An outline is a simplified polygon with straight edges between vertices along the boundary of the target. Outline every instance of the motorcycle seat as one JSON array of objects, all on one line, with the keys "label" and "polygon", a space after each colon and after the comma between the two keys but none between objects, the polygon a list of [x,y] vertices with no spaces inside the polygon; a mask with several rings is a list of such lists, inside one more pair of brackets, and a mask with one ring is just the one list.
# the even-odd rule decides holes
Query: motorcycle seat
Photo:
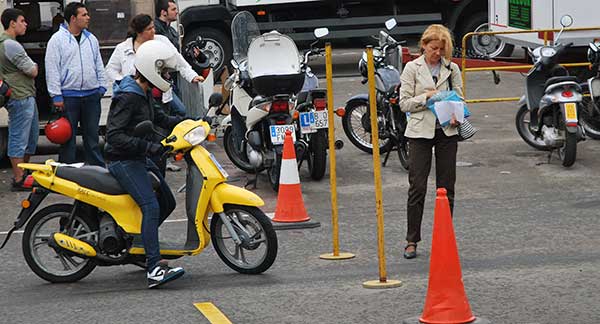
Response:
[{"label": "motorcycle seat", "polygon": [[577,82],[577,77],[573,76],[556,76],[548,79],[545,83],[544,88],[548,88],[550,85],[562,82]]},{"label": "motorcycle seat", "polygon": [[[56,176],[76,183],[85,188],[111,195],[118,195],[127,194],[127,192],[122,188],[118,182],[107,169],[97,166],[84,166],[80,168],[70,167],[57,167]],[[152,183],[152,187],[156,189],[160,183],[156,176],[150,172],[148,173]]]}]

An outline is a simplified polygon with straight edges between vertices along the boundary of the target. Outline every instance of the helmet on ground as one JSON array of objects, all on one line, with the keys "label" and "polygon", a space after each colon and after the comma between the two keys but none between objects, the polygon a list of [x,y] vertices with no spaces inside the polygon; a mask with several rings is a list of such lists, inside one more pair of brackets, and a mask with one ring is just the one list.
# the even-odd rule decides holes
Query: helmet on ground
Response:
[{"label": "helmet on ground", "polygon": [[67,118],[63,117],[59,118],[48,122],[45,127],[45,134],[49,141],[56,144],[64,144],[71,138],[72,134],[72,130],[71,125]]},{"label": "helmet on ground", "polygon": [[0,107],[4,106],[9,99],[11,94],[11,90],[8,84],[4,81],[0,79]]},{"label": "helmet on ground", "polygon": [[151,40],[145,42],[138,48],[134,62],[134,66],[139,73],[155,87],[164,92],[168,91],[172,85],[162,77],[164,73],[176,70],[177,64],[177,56],[178,54],[175,48],[157,40]]}]

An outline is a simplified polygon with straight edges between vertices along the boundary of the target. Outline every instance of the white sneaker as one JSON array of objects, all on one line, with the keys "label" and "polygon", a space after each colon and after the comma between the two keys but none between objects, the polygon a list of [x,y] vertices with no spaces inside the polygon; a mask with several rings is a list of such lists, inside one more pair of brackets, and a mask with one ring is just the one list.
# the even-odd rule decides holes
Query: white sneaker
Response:
[{"label": "white sneaker", "polygon": [[172,268],[164,263],[160,263],[155,266],[152,270],[147,273],[148,288],[153,288],[168,282],[176,279],[182,276],[185,272],[183,268],[181,267]]},{"label": "white sneaker", "polygon": [[167,162],[166,168],[167,170],[176,172],[181,170],[181,167],[178,166],[170,162]]}]

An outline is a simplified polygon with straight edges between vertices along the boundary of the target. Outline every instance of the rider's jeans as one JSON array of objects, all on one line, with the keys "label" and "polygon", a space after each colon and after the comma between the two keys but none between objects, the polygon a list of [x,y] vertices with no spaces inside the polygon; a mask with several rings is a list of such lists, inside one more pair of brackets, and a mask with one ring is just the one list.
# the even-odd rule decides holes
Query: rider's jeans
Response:
[{"label": "rider's jeans", "polygon": [[[170,189],[154,163],[149,159],[143,160],[132,160],[112,161],[108,163],[108,169],[124,190],[128,192],[140,207],[143,216],[141,233],[146,255],[147,263],[147,268],[150,270],[156,266],[161,258],[159,245],[158,232],[158,228],[173,210],[175,207],[175,199]],[[156,194],[152,188],[151,175],[147,172],[150,171],[160,179],[160,187]]]}]

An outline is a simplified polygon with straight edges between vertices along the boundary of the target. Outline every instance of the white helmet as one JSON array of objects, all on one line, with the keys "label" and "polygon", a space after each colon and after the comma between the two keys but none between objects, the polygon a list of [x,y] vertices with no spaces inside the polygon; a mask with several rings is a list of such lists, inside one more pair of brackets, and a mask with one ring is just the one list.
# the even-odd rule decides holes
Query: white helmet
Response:
[{"label": "white helmet", "polygon": [[142,75],[154,86],[164,92],[169,90],[171,86],[169,82],[165,80],[162,76],[163,73],[176,70],[177,62],[177,52],[174,47],[157,40],[150,40],[143,43],[137,50],[134,65],[137,71]]}]

